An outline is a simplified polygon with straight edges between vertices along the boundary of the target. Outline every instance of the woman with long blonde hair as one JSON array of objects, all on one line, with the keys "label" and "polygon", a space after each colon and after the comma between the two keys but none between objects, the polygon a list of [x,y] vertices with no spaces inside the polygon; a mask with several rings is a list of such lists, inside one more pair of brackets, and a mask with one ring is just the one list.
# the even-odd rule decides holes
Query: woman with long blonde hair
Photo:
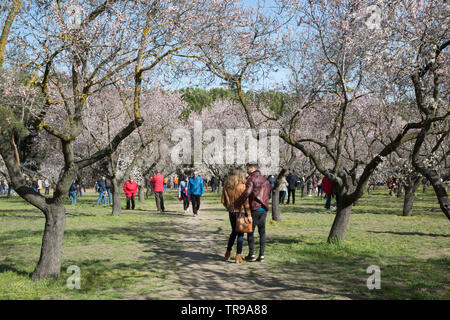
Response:
[{"label": "woman with long blonde hair", "polygon": [[[244,238],[244,233],[236,233],[236,218],[239,216],[247,216],[252,223],[251,213],[248,198],[240,208],[234,208],[233,212],[229,212],[229,218],[232,230],[229,239],[227,249],[225,256],[226,261],[230,260],[232,248],[237,236],[237,251],[235,259],[237,264],[245,261],[242,258],[242,253]],[[234,169],[232,173],[227,177],[222,194],[222,202],[226,209],[239,198],[245,190],[245,186],[246,180],[244,171],[241,169]]]}]

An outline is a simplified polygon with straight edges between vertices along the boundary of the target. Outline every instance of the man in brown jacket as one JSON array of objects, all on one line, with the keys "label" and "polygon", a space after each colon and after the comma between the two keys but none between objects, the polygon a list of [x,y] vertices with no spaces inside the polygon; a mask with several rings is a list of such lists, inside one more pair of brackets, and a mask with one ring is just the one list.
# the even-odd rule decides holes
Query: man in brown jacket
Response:
[{"label": "man in brown jacket", "polygon": [[[266,239],[265,228],[270,192],[270,183],[261,173],[258,169],[258,164],[250,163],[246,165],[247,171],[249,175],[246,184],[246,188],[244,192],[228,209],[231,213],[235,208],[239,208],[245,201],[248,197],[252,216],[253,224],[253,232],[247,234],[249,249],[249,254],[245,259],[249,261],[256,261],[264,262],[264,254]],[[256,225],[258,227],[258,231],[260,238],[260,250],[258,259],[255,258],[254,249],[254,233]]]}]

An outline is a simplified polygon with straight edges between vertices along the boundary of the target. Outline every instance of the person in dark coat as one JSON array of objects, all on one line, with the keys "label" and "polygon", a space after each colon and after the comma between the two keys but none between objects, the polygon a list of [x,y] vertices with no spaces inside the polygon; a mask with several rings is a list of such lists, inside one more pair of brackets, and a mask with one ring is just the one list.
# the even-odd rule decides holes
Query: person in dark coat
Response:
[{"label": "person in dark coat", "polygon": [[105,194],[106,192],[105,181],[105,177],[102,177],[97,183],[97,190],[99,194],[99,197],[97,201],[97,205],[99,205],[100,201],[103,205],[106,205],[106,198]]},{"label": "person in dark coat", "polygon": [[290,172],[287,177],[288,187],[288,195],[287,204],[291,203],[290,202],[291,196],[292,194],[292,204],[295,204],[295,192],[298,180],[299,180],[297,176],[291,172]]},{"label": "person in dark coat", "polygon": [[273,175],[271,175],[268,179],[268,180],[270,184],[270,189],[271,187],[270,192],[269,199],[272,199],[272,194],[275,187],[276,180],[275,179]]}]

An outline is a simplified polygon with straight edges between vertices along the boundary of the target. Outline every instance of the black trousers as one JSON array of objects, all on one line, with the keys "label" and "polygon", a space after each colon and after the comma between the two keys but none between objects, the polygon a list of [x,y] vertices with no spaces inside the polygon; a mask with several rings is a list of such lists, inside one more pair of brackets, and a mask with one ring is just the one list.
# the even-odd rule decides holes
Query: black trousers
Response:
[{"label": "black trousers", "polygon": [[184,210],[187,210],[189,207],[189,200],[188,196],[184,193],[181,193],[181,196],[183,200],[183,206]]},{"label": "black trousers", "polygon": [[292,193],[292,203],[295,204],[295,189],[288,189],[288,195],[287,204],[291,203],[290,202],[291,196]]},{"label": "black trousers", "polygon": [[135,197],[133,196],[131,197],[127,197],[127,210],[131,209],[130,208],[130,201],[131,203],[131,207],[133,211],[135,208]]},{"label": "black trousers", "polygon": [[279,202],[280,204],[284,204],[285,197],[286,195],[286,191],[279,191]]},{"label": "black trousers", "polygon": [[190,195],[192,203],[193,211],[194,214],[197,214],[198,211],[200,206],[200,201],[201,195]]},{"label": "black trousers", "polygon": [[266,211],[252,211],[252,215],[253,223],[252,227],[253,231],[252,233],[247,233],[247,237],[249,248],[249,254],[252,255],[254,254],[254,233],[257,226],[260,239],[260,251],[259,255],[264,256],[265,247],[266,243],[266,234],[265,229],[267,213]]}]

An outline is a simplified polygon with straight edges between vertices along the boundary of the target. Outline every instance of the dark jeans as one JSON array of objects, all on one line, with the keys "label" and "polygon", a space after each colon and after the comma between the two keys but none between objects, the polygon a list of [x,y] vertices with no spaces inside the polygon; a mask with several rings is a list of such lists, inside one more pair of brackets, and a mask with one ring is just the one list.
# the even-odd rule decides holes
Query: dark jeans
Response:
[{"label": "dark jeans", "polygon": [[194,214],[197,214],[198,211],[200,206],[200,201],[201,195],[190,195],[192,203],[193,211]]},{"label": "dark jeans", "polygon": [[133,211],[135,208],[135,197],[133,196],[131,197],[127,197],[127,205],[126,209],[129,210],[130,208],[130,201],[131,203],[131,207]]},{"label": "dark jeans", "polygon": [[336,209],[339,205],[339,198],[338,193],[335,193],[334,195],[336,199]]},{"label": "dark jeans", "polygon": [[289,204],[291,199],[291,194],[292,196],[292,204],[295,204],[295,189],[288,189],[288,195],[287,204]]},{"label": "dark jeans", "polygon": [[111,187],[107,187],[106,190],[108,194],[109,205],[110,204],[112,204],[112,196]]},{"label": "dark jeans", "polygon": [[163,196],[163,192],[154,192],[155,196],[156,203],[157,209],[157,210],[161,212],[165,211],[164,201]]},{"label": "dark jeans", "polygon": [[280,191],[279,194],[279,202],[280,204],[284,204],[285,197],[286,195],[286,191]]},{"label": "dark jeans", "polygon": [[332,194],[326,194],[326,202],[325,207],[326,209],[330,209],[331,201],[332,198]]},{"label": "dark jeans", "polygon": [[45,190],[45,195],[49,195],[49,187],[46,187]]},{"label": "dark jeans", "polygon": [[189,200],[188,196],[184,193],[181,193],[181,196],[183,200],[183,206],[184,210],[187,210],[189,207]]},{"label": "dark jeans", "polygon": [[249,247],[249,254],[252,255],[254,254],[254,233],[257,225],[260,239],[260,251],[259,255],[264,257],[264,253],[266,241],[266,237],[265,228],[267,213],[266,211],[252,211],[252,216],[253,222],[252,226],[253,232],[247,234],[247,238]]},{"label": "dark jeans", "polygon": [[231,235],[230,233],[227,249],[229,251],[231,251],[235,241],[235,240],[237,236],[237,254],[242,254],[243,245],[244,239],[244,234],[242,233],[238,233],[235,231],[236,227],[236,220],[237,216],[245,216],[245,213],[229,212],[229,218],[232,230]]}]

